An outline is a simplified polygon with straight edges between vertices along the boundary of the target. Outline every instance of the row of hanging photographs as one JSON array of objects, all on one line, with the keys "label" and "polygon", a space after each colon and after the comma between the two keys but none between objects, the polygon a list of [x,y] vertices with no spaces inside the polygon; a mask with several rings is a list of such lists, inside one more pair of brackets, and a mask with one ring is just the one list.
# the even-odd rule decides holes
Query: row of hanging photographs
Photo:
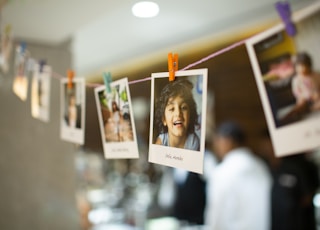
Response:
[{"label": "row of hanging photographs", "polygon": [[[261,99],[276,155],[283,156],[318,148],[320,143],[320,74],[316,73],[320,68],[320,1],[293,14],[292,19],[298,32],[293,38],[287,35],[284,24],[280,24],[246,40],[245,42]],[[175,73],[176,78],[173,82],[168,81],[169,73],[153,73],[151,79],[150,141],[149,146],[149,162],[180,168],[199,173],[203,172],[205,132],[206,110],[208,69],[196,69],[195,70],[179,71]],[[131,101],[128,79],[124,78],[110,83],[110,90],[103,86],[95,87],[95,97],[105,158],[138,158],[139,154]],[[72,83],[72,88],[68,87],[68,79],[61,79],[61,139],[80,144],[84,144],[85,121],[85,83],[83,78],[73,78]],[[32,82],[32,116],[47,122],[49,118],[49,104],[51,68],[46,65],[35,64]],[[20,83],[14,86],[14,90],[21,99],[25,99],[26,95],[24,88],[26,84],[20,77],[16,77]],[[305,69],[311,66],[313,71],[304,76],[300,75],[301,69]]]}]

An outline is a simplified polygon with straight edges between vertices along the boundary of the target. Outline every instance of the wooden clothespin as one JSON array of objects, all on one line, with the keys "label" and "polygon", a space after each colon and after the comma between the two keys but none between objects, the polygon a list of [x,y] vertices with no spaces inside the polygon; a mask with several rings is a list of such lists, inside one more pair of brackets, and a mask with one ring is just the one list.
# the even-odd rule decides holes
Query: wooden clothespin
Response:
[{"label": "wooden clothespin", "polygon": [[275,6],[277,10],[279,15],[283,22],[285,26],[287,34],[292,37],[296,35],[296,28],[291,18],[291,10],[290,5],[288,1],[283,1],[285,2],[278,1],[280,2],[275,3]]},{"label": "wooden clothespin", "polygon": [[68,90],[72,90],[73,89],[73,85],[74,71],[70,70],[67,71],[68,82],[67,86]]},{"label": "wooden clothespin", "polygon": [[105,71],[103,74],[103,77],[105,86],[105,90],[107,94],[111,93],[111,88],[110,83],[112,82],[111,73],[109,72],[106,73]]},{"label": "wooden clothespin", "polygon": [[175,71],[178,71],[178,54],[174,54],[170,53],[168,55],[168,67],[169,77],[169,81],[174,81],[175,79]]}]

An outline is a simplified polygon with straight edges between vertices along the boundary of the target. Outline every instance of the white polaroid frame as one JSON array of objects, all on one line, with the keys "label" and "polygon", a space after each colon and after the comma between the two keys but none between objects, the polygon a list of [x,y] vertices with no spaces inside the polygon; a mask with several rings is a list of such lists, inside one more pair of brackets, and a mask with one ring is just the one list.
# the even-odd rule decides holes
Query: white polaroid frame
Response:
[{"label": "white polaroid frame", "polygon": [[[312,119],[303,120],[279,127],[277,127],[273,116],[271,107],[264,83],[262,79],[262,75],[258,60],[255,51],[254,45],[275,34],[285,30],[285,26],[281,23],[247,40],[246,45],[252,66],[262,103],[274,149],[276,156],[282,156],[299,153],[305,151],[312,150],[320,146],[320,115]],[[301,21],[315,14],[320,12],[320,3],[319,1],[293,14],[292,19],[294,23]]]},{"label": "white polaroid frame", "polygon": [[[169,80],[169,72],[159,73],[153,73],[151,81],[151,100],[150,123],[149,150],[149,162],[155,163],[167,166],[179,168],[198,173],[203,174],[203,165],[205,146],[205,129],[207,97],[207,85],[208,69],[194,69],[196,70],[179,71],[175,72],[176,78],[184,77],[189,78],[196,78],[200,76],[202,77],[201,85],[197,86],[200,87],[202,92],[201,95],[201,110],[199,140],[200,138],[200,151],[189,150],[187,149],[164,146],[153,143],[154,135],[154,125],[155,94],[156,80],[160,78],[164,78]],[[193,90],[196,90],[196,86],[195,84]],[[197,104],[198,108],[200,106]]]},{"label": "white polaroid frame", "polygon": [[67,122],[66,117],[67,113],[66,108],[67,104],[66,103],[68,98],[67,90],[67,86],[69,81],[66,77],[60,80],[60,106],[61,104],[60,111],[60,135],[61,139],[70,142],[77,144],[83,145],[85,137],[85,99],[86,101],[85,92],[85,78],[73,78],[72,82],[73,84],[73,88],[76,100],[81,102],[77,106],[81,108],[80,111],[80,119],[78,123],[80,123],[80,127],[74,126],[76,127],[71,127]]},{"label": "white polaroid frame", "polygon": [[[128,84],[128,78],[122,78],[124,79],[117,80],[110,83],[111,89],[118,87],[117,86],[121,87],[125,87],[127,94],[127,105],[126,109],[129,109],[131,127],[132,131],[133,139],[132,141],[106,141],[105,125],[103,121],[102,111],[99,96],[99,94],[103,93],[105,98],[111,95],[105,93],[106,88],[105,85],[95,88],[95,97],[96,103],[99,122],[100,129],[105,159],[131,159],[138,158],[139,154],[137,140],[135,125],[132,107],[130,92]],[[123,113],[123,108],[122,111]]]},{"label": "white polaroid frame", "polygon": [[[45,65],[43,66],[42,71],[40,74],[39,64],[35,64],[34,67],[33,71],[31,95],[31,112],[33,117],[45,122],[49,122],[50,116],[50,104],[51,84],[51,80],[52,70],[51,66]],[[39,91],[39,87],[41,87],[41,91],[42,93],[41,97],[38,93]],[[41,81],[41,85],[40,86],[39,81]]]}]

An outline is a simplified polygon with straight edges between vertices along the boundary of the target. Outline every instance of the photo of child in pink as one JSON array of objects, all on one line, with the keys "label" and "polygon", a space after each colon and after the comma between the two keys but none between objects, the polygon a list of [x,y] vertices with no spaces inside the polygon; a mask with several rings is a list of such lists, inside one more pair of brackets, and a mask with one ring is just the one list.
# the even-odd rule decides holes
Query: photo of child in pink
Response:
[{"label": "photo of child in pink", "polygon": [[296,60],[296,74],[292,81],[292,92],[296,99],[297,107],[308,105],[311,111],[320,110],[320,74],[313,71],[312,66],[312,60],[310,56],[306,53],[297,53]]},{"label": "photo of child in pink", "polygon": [[155,144],[172,147],[181,148],[192,150],[199,151],[200,147],[200,140],[198,136],[195,132],[195,128],[198,124],[197,106],[192,93],[193,84],[189,80],[183,79],[177,79],[173,82],[169,82],[162,90],[155,106],[155,124],[158,128],[159,134],[155,140]]}]

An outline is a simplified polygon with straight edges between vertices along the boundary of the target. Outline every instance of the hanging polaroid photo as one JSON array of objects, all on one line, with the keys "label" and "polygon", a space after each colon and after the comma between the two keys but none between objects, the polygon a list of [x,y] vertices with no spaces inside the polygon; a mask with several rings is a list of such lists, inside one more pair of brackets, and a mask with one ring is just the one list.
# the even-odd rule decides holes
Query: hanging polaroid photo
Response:
[{"label": "hanging polaroid photo", "polygon": [[274,147],[275,152],[277,156],[283,156],[293,154],[301,153],[305,151],[312,150],[320,146],[320,47],[319,43],[320,19],[320,1],[304,9],[294,13],[292,19],[297,29],[297,34],[293,37],[289,37],[286,32],[284,24],[280,24],[264,32],[253,37],[247,41],[247,47],[261,99]]},{"label": "hanging polaroid photo", "polygon": [[149,161],[153,163],[179,168],[198,173],[203,173],[203,163],[205,143],[206,99],[207,101],[207,69],[197,69],[199,70],[177,71],[175,74],[175,81],[169,81],[169,73],[156,73],[152,74],[151,87],[151,104],[150,121],[149,154]]},{"label": "hanging polaroid photo", "polygon": [[99,121],[102,140],[105,158],[110,159],[138,158],[139,156],[135,126],[132,109],[130,93],[127,78],[124,78],[110,83],[110,91],[106,93],[106,87],[102,86],[95,88],[95,96]]},{"label": "hanging polaroid photo", "polygon": [[5,29],[2,31],[1,40],[1,44],[0,49],[1,47],[0,58],[0,67],[3,73],[8,73],[9,69],[9,63],[11,54],[12,46],[12,40],[11,27],[10,25],[6,25]]},{"label": "hanging polaroid photo", "polygon": [[14,72],[13,91],[22,101],[26,101],[28,92],[28,74],[31,70],[29,67],[29,61],[28,63],[29,57],[29,53],[26,49],[25,46],[27,46],[23,43],[19,45],[18,45],[16,49],[14,67]]},{"label": "hanging polaroid photo", "polygon": [[32,81],[31,90],[31,112],[33,117],[45,122],[49,122],[50,114],[50,91],[51,77],[52,71],[50,66],[46,65],[41,65],[37,63],[34,66]]},{"label": "hanging polaroid photo", "polygon": [[60,131],[61,139],[70,142],[83,145],[84,144],[85,132],[85,82],[84,78],[73,78],[70,83],[68,78],[62,78],[61,81],[61,97],[60,106],[61,104],[60,113],[60,120],[61,118],[60,127]]}]

